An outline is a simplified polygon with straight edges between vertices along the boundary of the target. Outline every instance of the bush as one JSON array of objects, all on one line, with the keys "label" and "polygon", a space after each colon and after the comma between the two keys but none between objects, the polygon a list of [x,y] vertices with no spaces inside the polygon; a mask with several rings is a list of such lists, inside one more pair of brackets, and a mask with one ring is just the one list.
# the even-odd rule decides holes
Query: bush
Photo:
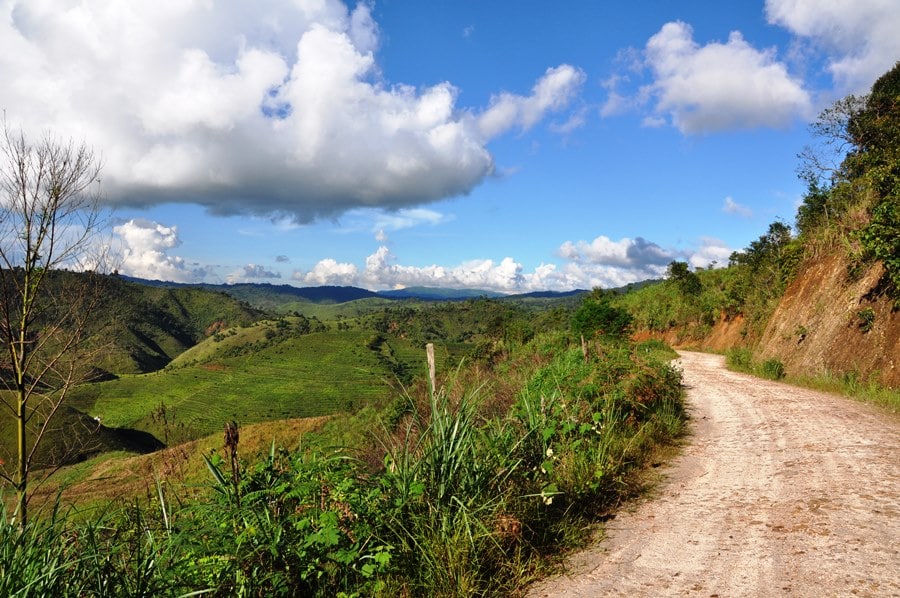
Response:
[{"label": "bush", "polygon": [[773,380],[780,380],[785,377],[785,369],[783,363],[777,359],[768,359],[762,363],[758,369],[758,373],[761,377]]},{"label": "bush", "polygon": [[752,351],[748,348],[744,347],[736,347],[727,351],[726,356],[726,363],[729,368],[739,372],[752,373],[754,369],[754,363]]},{"label": "bush", "polygon": [[572,329],[574,333],[585,337],[602,336],[614,338],[622,338],[630,332],[632,319],[627,310],[610,305],[609,299],[602,295],[598,297],[596,293],[588,297],[575,312],[572,317]]}]

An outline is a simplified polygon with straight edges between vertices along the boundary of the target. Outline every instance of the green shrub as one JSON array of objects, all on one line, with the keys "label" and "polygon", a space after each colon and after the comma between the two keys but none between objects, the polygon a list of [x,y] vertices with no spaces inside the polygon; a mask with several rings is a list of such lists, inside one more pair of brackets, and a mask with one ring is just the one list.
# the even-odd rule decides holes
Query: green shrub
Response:
[{"label": "green shrub", "polygon": [[761,377],[773,380],[780,380],[785,377],[785,371],[783,363],[777,359],[768,359],[761,363],[758,369],[758,373]]},{"label": "green shrub", "polygon": [[601,293],[595,293],[585,299],[581,306],[575,312],[572,317],[572,329],[575,334],[587,337],[600,336],[621,338],[627,335],[631,329],[632,317],[625,309],[612,306],[606,296]]},{"label": "green shrub", "polygon": [[876,317],[874,310],[870,306],[857,311],[858,327],[864,334],[869,332],[873,329]]},{"label": "green shrub", "polygon": [[738,371],[746,373],[752,373],[754,369],[754,363],[752,351],[748,348],[744,347],[736,347],[726,351],[726,363],[729,368]]}]

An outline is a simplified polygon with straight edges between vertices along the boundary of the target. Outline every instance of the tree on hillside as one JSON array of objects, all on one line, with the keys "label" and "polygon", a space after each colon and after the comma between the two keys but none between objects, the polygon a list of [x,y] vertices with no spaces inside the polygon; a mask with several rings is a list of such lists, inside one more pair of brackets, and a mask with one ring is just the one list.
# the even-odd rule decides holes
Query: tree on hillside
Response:
[{"label": "tree on hillside", "polygon": [[801,155],[800,176],[808,183],[808,191],[797,213],[797,226],[801,235],[807,236],[816,231],[833,228],[839,218],[853,207],[864,207],[869,219],[860,229],[858,221],[850,221],[843,226],[851,233],[846,240],[858,240],[861,246],[859,257],[881,261],[885,267],[887,281],[896,301],[900,302],[900,61],[875,82],[869,94],[864,96],[849,96],[836,102],[822,113],[811,128],[817,142],[816,148],[806,148]]},{"label": "tree on hillside", "polygon": [[859,150],[847,158],[848,169],[874,197],[869,211],[870,221],[860,232],[859,237],[866,257],[882,261],[885,267],[887,280],[896,304],[900,307],[900,61],[894,67],[876,81],[867,99],[865,107],[851,119],[848,128],[855,139]]},{"label": "tree on hillside", "polygon": [[611,305],[610,301],[614,293],[608,293],[596,287],[583,301],[580,307],[573,313],[571,323],[573,332],[584,337],[592,337],[596,336],[618,338],[625,337],[631,331],[632,317],[625,309],[617,307]]},{"label": "tree on hillside", "polygon": [[[35,462],[36,452],[73,385],[84,380],[89,372],[89,352],[99,345],[89,335],[92,313],[100,303],[97,244],[101,225],[99,199],[100,162],[88,146],[60,142],[47,135],[34,142],[5,124],[0,143],[0,399],[5,412],[0,422],[13,420],[16,439],[15,450],[4,462],[0,477],[14,488],[17,498],[16,519],[21,527],[26,526],[30,474],[35,467],[48,465]],[[65,270],[85,271],[76,275]]]},{"label": "tree on hillside", "polygon": [[702,283],[699,277],[696,273],[691,271],[687,262],[673,261],[668,265],[667,272],[668,279],[676,284],[681,292],[687,296],[694,296],[699,295],[702,291]]}]

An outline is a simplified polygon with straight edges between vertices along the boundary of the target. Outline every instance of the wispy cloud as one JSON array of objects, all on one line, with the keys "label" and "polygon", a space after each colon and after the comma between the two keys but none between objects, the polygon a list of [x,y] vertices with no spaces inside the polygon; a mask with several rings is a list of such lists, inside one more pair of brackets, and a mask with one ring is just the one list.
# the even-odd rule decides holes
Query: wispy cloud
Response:
[{"label": "wispy cloud", "polygon": [[267,269],[261,265],[251,263],[244,266],[241,269],[231,273],[227,278],[229,283],[245,282],[259,280],[280,279],[281,275],[279,272]]},{"label": "wispy cloud", "polygon": [[731,197],[727,196],[723,202],[722,211],[728,214],[732,214],[748,218],[752,217],[753,213],[750,208],[737,202]]}]

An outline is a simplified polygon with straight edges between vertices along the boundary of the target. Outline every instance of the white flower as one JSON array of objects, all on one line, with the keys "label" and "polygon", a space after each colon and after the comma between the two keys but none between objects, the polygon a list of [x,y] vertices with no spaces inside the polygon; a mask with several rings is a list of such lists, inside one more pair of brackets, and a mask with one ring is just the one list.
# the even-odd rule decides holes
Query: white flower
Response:
[{"label": "white flower", "polygon": [[550,447],[548,447],[546,451],[546,457],[549,458],[553,457],[554,452],[552,448]]}]

